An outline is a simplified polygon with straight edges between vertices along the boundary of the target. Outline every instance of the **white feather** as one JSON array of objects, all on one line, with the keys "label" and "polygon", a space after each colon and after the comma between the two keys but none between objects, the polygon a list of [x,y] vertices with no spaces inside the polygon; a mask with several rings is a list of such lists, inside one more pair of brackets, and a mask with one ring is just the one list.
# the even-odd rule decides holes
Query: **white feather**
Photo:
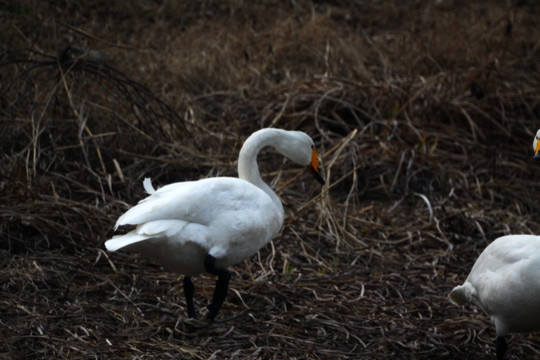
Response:
[{"label": "white feather", "polygon": [[151,182],[151,178],[145,178],[143,181],[143,186],[145,190],[148,194],[152,194],[155,193],[156,190],[154,188]]}]

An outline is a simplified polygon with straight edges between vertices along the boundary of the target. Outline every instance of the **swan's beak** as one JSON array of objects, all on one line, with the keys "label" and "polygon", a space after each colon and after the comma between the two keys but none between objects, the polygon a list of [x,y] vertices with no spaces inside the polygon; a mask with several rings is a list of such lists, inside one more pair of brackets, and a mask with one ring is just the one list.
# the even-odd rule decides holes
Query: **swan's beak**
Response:
[{"label": "swan's beak", "polygon": [[312,157],[311,162],[307,167],[307,169],[320,184],[324,185],[326,183],[325,182],[321,175],[319,171],[318,164],[318,155],[315,149],[312,149]]},{"label": "swan's beak", "polygon": [[540,141],[537,139],[536,138],[536,142],[534,158],[536,160],[540,160]]}]

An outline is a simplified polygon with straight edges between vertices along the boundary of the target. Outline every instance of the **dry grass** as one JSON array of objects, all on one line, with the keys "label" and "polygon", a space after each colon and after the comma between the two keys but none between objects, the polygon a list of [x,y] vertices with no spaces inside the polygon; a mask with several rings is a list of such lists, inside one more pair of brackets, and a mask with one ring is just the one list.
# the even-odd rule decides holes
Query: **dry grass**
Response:
[{"label": "dry grass", "polygon": [[[463,281],[480,251],[496,237],[511,233],[538,233],[538,167],[530,158],[530,145],[540,117],[539,9],[531,2],[408,2],[329,3],[304,1],[251,3],[235,1],[173,2],[94,2],[90,4],[24,1],[0,3],[2,53],[0,57],[0,227],[2,263],[0,274],[0,358],[18,358],[353,359],[384,359],[485,358],[494,356],[494,329],[477,309],[453,307],[445,297],[452,287]],[[328,185],[323,189],[268,150],[259,156],[263,176],[277,189],[286,206],[287,218],[282,234],[250,260],[234,267],[229,295],[215,325],[186,319],[180,279],[137,255],[105,253],[102,243],[111,236],[114,219],[143,196],[142,179],[150,175],[156,185],[210,176],[235,175],[236,157],[243,140],[254,130],[268,126],[307,131],[318,144]],[[537,335],[512,336],[508,359],[537,358],[539,351]],[[214,278],[202,275],[196,284],[196,307],[202,311],[214,287]]]}]

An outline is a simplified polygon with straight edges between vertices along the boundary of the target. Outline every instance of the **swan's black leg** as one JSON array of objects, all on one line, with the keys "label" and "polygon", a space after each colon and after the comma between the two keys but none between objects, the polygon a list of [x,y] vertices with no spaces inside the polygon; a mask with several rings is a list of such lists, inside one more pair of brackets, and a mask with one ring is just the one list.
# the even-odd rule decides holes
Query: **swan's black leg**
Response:
[{"label": "swan's black leg", "polygon": [[183,287],[186,300],[187,309],[188,317],[191,318],[197,318],[197,316],[193,302],[194,286],[189,276],[184,276],[183,281]]},{"label": "swan's black leg", "polygon": [[229,281],[231,277],[231,273],[227,269],[221,268],[216,268],[215,263],[216,259],[212,255],[208,255],[205,259],[204,265],[207,272],[214,275],[218,276],[212,302],[208,307],[209,311],[207,317],[211,322],[215,319],[222,305],[226,295]]},{"label": "swan's black leg", "polygon": [[508,347],[504,336],[497,336],[496,341],[496,354],[497,360],[503,360]]}]

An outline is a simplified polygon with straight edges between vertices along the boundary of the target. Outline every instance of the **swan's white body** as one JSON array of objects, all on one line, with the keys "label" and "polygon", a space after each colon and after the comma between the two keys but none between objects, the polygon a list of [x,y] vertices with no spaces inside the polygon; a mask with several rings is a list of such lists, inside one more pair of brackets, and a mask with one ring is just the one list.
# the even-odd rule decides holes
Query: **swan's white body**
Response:
[{"label": "swan's white body", "polygon": [[459,306],[468,303],[475,304],[487,314],[496,327],[497,336],[504,336],[510,332],[527,332],[540,331],[540,236],[530,235],[507,235],[499,238],[492,242],[479,256],[464,284],[454,288],[449,295],[451,301]]},{"label": "swan's white body", "polygon": [[266,244],[279,232],[284,220],[284,212],[280,199],[261,179],[256,161],[259,150],[266,146],[271,146],[291,160],[306,167],[324,184],[318,172],[317,156],[312,139],[304,132],[273,129],[262,129],[251,135],[245,142],[240,152],[238,163],[239,178],[225,177],[209,178],[204,180],[173,183],[154,191],[149,178],[144,180],[144,187],[150,195],[120,217],[116,224],[115,229],[123,225],[136,225],[135,229],[124,235],[116,236],[104,243],[109,252],[121,249],[141,253],[172,271],[186,275],[184,286],[190,316],[195,317],[190,301],[193,285],[188,277],[207,271],[220,276],[214,295],[214,303],[218,303],[208,316],[213,320],[223,300],[230,275],[225,268],[248,258]]},{"label": "swan's white body", "polygon": [[216,258],[216,266],[227,267],[246,259],[255,253],[278,233],[283,222],[284,214],[281,204],[274,203],[269,195],[256,186],[242,179],[226,177],[220,177],[187,182],[173,183],[150,193],[150,195],[119,218],[115,227],[129,224],[138,225],[136,229],[124,235],[117,236],[105,243],[108,250],[113,251],[121,249],[141,253],[172,271],[190,276],[204,272],[204,257],[209,254]]}]

